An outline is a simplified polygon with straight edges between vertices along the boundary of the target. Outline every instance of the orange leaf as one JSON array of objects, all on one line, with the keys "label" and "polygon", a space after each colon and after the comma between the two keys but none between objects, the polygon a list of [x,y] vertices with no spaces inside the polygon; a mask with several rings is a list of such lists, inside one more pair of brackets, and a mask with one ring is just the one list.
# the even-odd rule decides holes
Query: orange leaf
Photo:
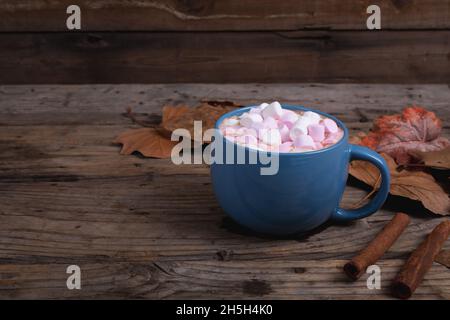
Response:
[{"label": "orange leaf", "polygon": [[413,162],[414,158],[411,153],[417,151],[423,152],[438,151],[450,146],[450,141],[446,138],[440,136],[442,127],[441,120],[432,112],[420,107],[415,106],[405,108],[401,114],[385,115],[380,117],[375,120],[371,131],[367,136],[362,139],[361,144],[373,149],[379,152],[388,154],[399,164],[409,164]]},{"label": "orange leaf", "polygon": [[[230,102],[209,101],[211,102],[205,102],[194,108],[190,108],[184,105],[176,107],[172,106],[165,106],[163,109],[163,114],[161,126],[165,131],[170,132],[180,128],[186,129],[189,131],[191,139],[200,141],[202,138],[202,132],[206,130],[214,127],[216,121],[224,114],[235,109],[237,105]],[[202,121],[202,130],[198,128],[197,132],[194,132],[194,121]]]},{"label": "orange leaf", "polygon": [[172,148],[179,142],[170,140],[162,136],[155,128],[141,128],[139,129],[134,129],[121,133],[114,142],[123,145],[120,154],[127,155],[131,154],[136,151],[147,157],[162,158],[170,158]]},{"label": "orange leaf", "polygon": [[[432,175],[421,171],[411,171],[407,170],[397,171],[397,165],[392,157],[386,154],[382,154],[386,161],[390,170],[391,180],[390,193],[394,195],[405,197],[422,202],[423,206],[436,214],[447,215],[450,213],[450,200],[448,196],[441,186],[436,182]],[[350,163],[349,173],[354,177],[375,188],[380,188],[377,184],[379,173],[375,166],[367,162],[361,161],[354,161]]]}]

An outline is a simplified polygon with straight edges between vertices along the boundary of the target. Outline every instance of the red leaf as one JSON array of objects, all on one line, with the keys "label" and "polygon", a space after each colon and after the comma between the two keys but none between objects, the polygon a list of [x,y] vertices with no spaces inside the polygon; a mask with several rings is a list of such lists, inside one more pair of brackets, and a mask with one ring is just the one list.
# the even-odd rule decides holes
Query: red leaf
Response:
[{"label": "red leaf", "polygon": [[450,146],[449,140],[440,136],[442,126],[441,122],[434,113],[423,108],[414,106],[405,108],[401,114],[390,115],[382,116],[375,120],[372,130],[368,135],[361,140],[361,144],[370,147],[378,152],[382,152],[388,154],[395,159],[398,164],[406,164],[411,163],[415,160],[412,152],[418,151],[423,152],[438,151]]}]

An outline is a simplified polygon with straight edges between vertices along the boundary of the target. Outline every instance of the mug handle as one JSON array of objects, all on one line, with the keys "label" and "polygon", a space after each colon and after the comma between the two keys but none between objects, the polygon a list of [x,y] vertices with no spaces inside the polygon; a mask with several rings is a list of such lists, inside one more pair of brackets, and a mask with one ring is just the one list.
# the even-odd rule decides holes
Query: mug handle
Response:
[{"label": "mug handle", "polygon": [[390,178],[389,169],[386,162],[382,156],[370,149],[365,147],[354,145],[349,145],[350,161],[355,160],[362,160],[370,162],[380,170],[381,176],[381,185],[376,195],[369,203],[358,209],[347,210],[338,207],[332,215],[332,219],[336,221],[348,221],[366,217],[377,211],[383,204],[388,196],[390,185]]}]

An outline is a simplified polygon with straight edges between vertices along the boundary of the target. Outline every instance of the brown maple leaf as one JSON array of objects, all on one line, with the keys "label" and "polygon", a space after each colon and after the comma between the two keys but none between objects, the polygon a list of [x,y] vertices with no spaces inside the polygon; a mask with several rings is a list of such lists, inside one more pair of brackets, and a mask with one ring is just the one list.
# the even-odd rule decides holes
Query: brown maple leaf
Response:
[{"label": "brown maple leaf", "polygon": [[170,158],[172,148],[179,142],[168,139],[159,133],[161,132],[154,128],[141,128],[139,129],[132,129],[122,133],[118,136],[114,142],[123,145],[120,153],[124,155],[129,155],[136,151],[147,157],[162,158]]},{"label": "brown maple leaf", "polygon": [[434,113],[423,108],[414,106],[405,108],[401,114],[389,115],[382,116],[375,120],[372,130],[367,136],[362,139],[361,144],[371,148],[381,153],[382,152],[390,155],[399,164],[408,164],[414,162],[414,157],[411,153],[415,151],[424,152],[437,151],[450,146],[449,140],[440,136],[442,127],[441,122]]},{"label": "brown maple leaf", "polygon": [[[450,214],[450,201],[449,197],[443,189],[430,174],[420,171],[413,171],[405,170],[397,171],[398,167],[394,159],[387,154],[382,154],[388,165],[391,177],[390,193],[394,195],[400,196],[419,201],[428,209],[434,213],[444,215]],[[376,189],[379,189],[379,172],[377,168],[368,162],[362,161],[352,161],[349,168],[349,173],[353,176]]]},{"label": "brown maple leaf", "polygon": [[450,147],[445,148],[445,149],[437,151],[427,152],[413,151],[409,153],[416,158],[419,162],[426,166],[435,168],[440,169],[450,169]]},{"label": "brown maple leaf", "polygon": [[[189,138],[194,140],[201,141],[203,137],[201,133],[208,129],[213,128],[217,120],[224,114],[237,108],[239,106],[229,101],[222,102],[218,101],[207,101],[194,108],[190,108],[184,105],[176,106],[164,106],[161,127],[168,133],[170,133],[177,129],[185,129],[189,131]],[[197,131],[194,130],[194,121],[201,121],[202,127],[197,127]],[[202,141],[206,143],[210,141]]]}]

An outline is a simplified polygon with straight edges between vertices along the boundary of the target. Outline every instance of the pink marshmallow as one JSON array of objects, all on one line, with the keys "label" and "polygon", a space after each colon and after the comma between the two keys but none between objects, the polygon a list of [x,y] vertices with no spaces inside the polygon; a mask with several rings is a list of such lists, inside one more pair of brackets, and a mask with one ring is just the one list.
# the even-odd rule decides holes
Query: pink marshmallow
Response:
[{"label": "pink marshmallow", "polygon": [[321,142],[325,137],[325,127],[319,124],[308,125],[308,133],[315,142]]},{"label": "pink marshmallow", "polygon": [[341,131],[339,131],[333,134],[329,134],[322,142],[323,145],[325,146],[329,146],[329,145],[337,143],[342,137],[343,136],[343,132]]},{"label": "pink marshmallow", "polygon": [[283,112],[283,113],[280,119],[284,122],[289,122],[293,124],[297,121],[299,117],[298,114],[291,110],[284,109]]},{"label": "pink marshmallow", "polygon": [[261,129],[264,129],[265,127],[265,126],[264,122],[258,122],[254,123],[251,127],[251,129],[253,129],[257,131]]},{"label": "pink marshmallow", "polygon": [[278,128],[278,125],[276,120],[272,117],[266,117],[263,122],[264,128],[270,129],[274,129]]},{"label": "pink marshmallow", "polygon": [[328,133],[334,133],[338,132],[339,129],[335,121],[334,121],[331,119],[327,118],[322,121],[323,125],[325,128],[325,132]]},{"label": "pink marshmallow", "polygon": [[307,135],[301,135],[297,137],[296,137],[294,141],[293,142],[294,146],[298,148],[306,148],[313,149],[315,148],[315,144],[311,136]]},{"label": "pink marshmallow", "polygon": [[286,124],[282,124],[284,123],[279,123],[278,126],[279,132],[280,130],[281,140],[283,143],[289,141],[290,139],[290,134],[289,136],[290,131]]},{"label": "pink marshmallow", "polygon": [[279,122],[280,125],[280,123],[285,125],[287,126],[289,130],[292,129],[292,128],[294,125],[295,124],[289,121],[283,121]]}]

